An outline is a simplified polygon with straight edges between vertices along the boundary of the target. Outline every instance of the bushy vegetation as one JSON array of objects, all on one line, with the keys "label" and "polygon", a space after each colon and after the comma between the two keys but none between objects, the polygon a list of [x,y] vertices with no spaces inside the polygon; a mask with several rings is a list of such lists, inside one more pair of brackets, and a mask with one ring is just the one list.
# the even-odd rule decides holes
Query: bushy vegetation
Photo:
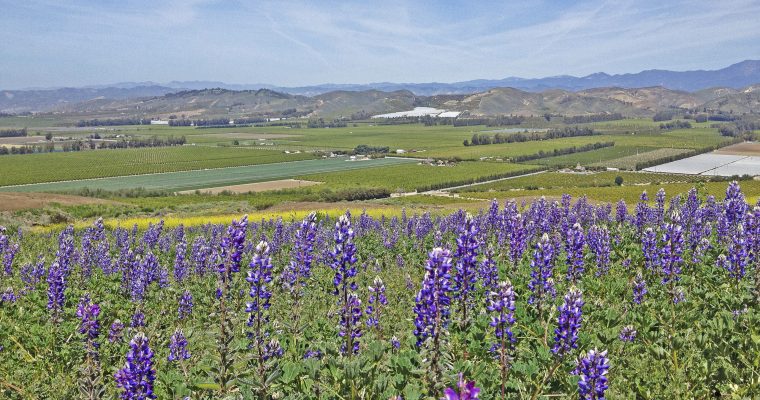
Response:
[{"label": "bushy vegetation", "polygon": [[522,142],[584,136],[590,136],[600,134],[591,128],[585,127],[566,127],[561,129],[550,129],[544,132],[536,131],[530,131],[507,134],[497,133],[493,136],[483,133],[477,133],[473,135],[470,141],[466,140],[462,143],[466,146],[497,144]]},{"label": "bushy vegetation", "polygon": [[661,123],[659,126],[661,130],[685,129],[689,129],[692,128],[691,122],[678,120],[676,121],[665,123]]},{"label": "bushy vegetation", "polygon": [[569,124],[592,123],[596,122],[615,121],[624,119],[623,115],[619,113],[599,113],[599,114],[577,115],[579,116],[564,117],[564,123]]},{"label": "bushy vegetation", "polygon": [[169,226],[161,222],[139,230],[98,221],[84,229],[63,228],[49,233],[0,229],[3,292],[0,300],[2,396],[9,399],[32,398],[67,399],[87,395],[108,398],[153,394],[158,398],[275,398],[436,399],[461,379],[484,398],[584,397],[590,388],[609,398],[663,398],[752,397],[760,388],[755,376],[760,358],[760,284],[758,212],[752,210],[734,183],[718,201],[693,190],[681,197],[668,199],[663,191],[635,205],[592,205],[584,199],[498,204],[474,216],[459,212],[438,217],[423,215],[382,218],[347,214],[337,220],[313,213],[300,222],[234,220],[230,225]]},{"label": "bushy vegetation", "polygon": [[27,130],[26,128],[22,128],[20,129],[4,129],[0,130],[0,138],[5,137],[23,137],[27,136]]},{"label": "bushy vegetation", "polygon": [[101,119],[81,120],[76,123],[76,127],[86,127],[109,126],[141,125],[151,125],[151,119],[139,118],[110,118],[108,119]]},{"label": "bushy vegetation", "polygon": [[512,162],[523,162],[545,158],[590,151],[614,146],[615,142],[597,142],[579,146],[555,149],[550,152],[539,151],[538,153],[518,156],[512,158]]}]

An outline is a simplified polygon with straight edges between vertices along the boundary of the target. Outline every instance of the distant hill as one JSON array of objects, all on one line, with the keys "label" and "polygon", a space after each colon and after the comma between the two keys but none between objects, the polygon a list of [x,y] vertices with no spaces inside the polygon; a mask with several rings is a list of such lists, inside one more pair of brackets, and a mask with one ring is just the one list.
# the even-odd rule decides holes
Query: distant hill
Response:
[{"label": "distant hill", "polygon": [[407,90],[417,95],[426,96],[442,94],[469,94],[499,87],[509,87],[532,92],[541,92],[552,89],[561,89],[571,91],[578,91],[595,88],[611,87],[636,88],[658,86],[670,89],[693,92],[713,87],[724,87],[738,89],[760,82],[760,60],[745,60],[722,69],[689,71],[648,70],[636,73],[618,74],[612,75],[600,72],[581,77],[565,75],[532,79],[513,77],[501,79],[481,79],[450,83],[400,83],[384,82],[364,84],[326,84],[297,87],[283,87],[259,84],[227,84],[220,82],[172,82],[163,86],[182,88],[220,87],[235,90],[265,88],[287,93],[311,96],[334,91],[359,91],[372,90],[389,91]]},{"label": "distant hill", "polygon": [[101,99],[123,99],[156,96],[160,96],[177,90],[168,87],[152,85],[150,86],[118,87],[90,88],[65,88],[46,90],[42,89],[34,90],[0,90],[0,111],[14,113],[50,111],[67,104],[74,104]]},{"label": "distant hill", "polygon": [[760,61],[747,60],[716,71],[680,71],[650,70],[632,74],[613,75],[598,73],[584,77],[560,76],[537,79],[507,78],[499,80],[476,80],[453,83],[376,83],[363,85],[333,84],[288,88],[259,84],[228,84],[212,81],[174,81],[164,85],[151,82],[128,82],[83,88],[68,88],[0,91],[0,111],[13,113],[34,112],[53,112],[148,117],[174,115],[224,117],[270,115],[281,113],[331,118],[350,116],[359,113],[370,115],[409,110],[415,106],[427,106],[468,112],[474,115],[490,115],[505,114],[536,115],[547,113],[574,115],[609,112],[632,116],[650,115],[661,110],[676,108],[708,108],[714,110],[741,112],[758,112],[758,84],[760,80]]},{"label": "distant hill", "polygon": [[237,91],[219,88],[173,92],[158,96],[140,98],[114,99],[97,98],[78,103],[60,103],[50,109],[55,112],[76,115],[84,115],[104,118],[129,116],[145,118],[167,118],[172,115],[181,118],[224,118],[300,116],[330,119],[358,115],[362,117],[409,110],[421,106],[465,112],[472,116],[531,115],[556,114],[570,116],[606,113],[618,113],[628,117],[649,117],[660,111],[679,109],[705,109],[739,113],[760,112],[760,84],[739,89],[713,88],[695,92],[672,90],[661,87],[633,88],[612,87],[573,91],[554,89],[536,93],[513,88],[496,88],[464,95],[419,96],[405,90],[387,92],[375,90],[359,91],[334,91],[313,96],[295,95],[267,89]]}]

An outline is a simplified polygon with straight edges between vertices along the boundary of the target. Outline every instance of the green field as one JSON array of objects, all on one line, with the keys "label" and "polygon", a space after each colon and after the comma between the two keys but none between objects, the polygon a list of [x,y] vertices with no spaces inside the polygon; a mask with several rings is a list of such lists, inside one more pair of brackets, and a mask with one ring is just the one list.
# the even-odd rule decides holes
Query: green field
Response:
[{"label": "green field", "polygon": [[[59,139],[84,139],[95,133],[103,137],[127,136],[148,137],[185,136],[188,146],[5,156],[0,157],[0,185],[37,184],[5,187],[3,191],[46,191],[82,193],[81,188],[106,191],[89,194],[129,202],[131,212],[137,207],[150,212],[172,212],[195,213],[236,212],[248,206],[258,208],[298,201],[339,201],[330,199],[350,199],[349,192],[370,194],[373,189],[392,192],[412,192],[469,184],[546,169],[550,171],[571,166],[633,168],[636,164],[696,150],[700,151],[728,144],[731,139],[722,136],[708,124],[697,124],[691,129],[663,131],[650,119],[633,119],[587,124],[602,133],[598,135],[478,146],[464,146],[462,142],[474,134],[499,128],[481,125],[458,127],[448,125],[426,126],[421,124],[379,125],[377,121],[349,122],[345,128],[305,128],[306,120],[291,121],[303,124],[301,128],[283,126],[233,127],[202,129],[194,127],[129,126],[70,128],[72,121],[45,117],[0,119],[2,126],[29,126],[31,134],[50,131]],[[591,175],[549,173],[459,189],[462,194],[481,192],[470,197],[490,198],[492,190],[501,196],[552,195],[565,189],[576,195],[586,193],[597,201],[618,197],[616,191],[637,199],[630,185],[654,182],[691,182],[689,177],[608,172]],[[292,177],[325,182],[312,188],[238,196],[198,196],[146,197],[148,193],[107,193],[138,188],[156,192],[166,192],[288,178]],[[359,145],[388,147],[392,153],[401,148],[407,161],[378,160],[348,168],[345,161],[315,160],[292,163],[284,162],[315,158],[311,151],[350,151]],[[510,158],[592,144],[598,142],[615,142],[613,147],[527,161],[524,165],[507,162]],[[395,205],[427,204],[433,206],[451,202],[427,196],[390,201]],[[565,124],[539,118],[517,128],[564,128]],[[462,160],[443,166],[417,165],[420,159]],[[611,187],[617,175],[624,176],[623,188]],[[74,215],[89,215],[87,205],[75,209]]]},{"label": "green field", "polygon": [[[623,184],[627,186],[636,185],[707,181],[708,177],[701,176],[679,175],[639,172],[605,171],[603,172],[584,173],[568,172],[549,172],[540,174],[473,186],[456,190],[456,192],[474,192],[503,191],[519,189],[526,189],[581,188],[617,186],[614,179],[618,176],[623,177]],[[623,190],[622,186],[618,189]]]},{"label": "green field", "polygon": [[74,191],[84,188],[95,190],[99,189],[110,191],[133,188],[142,188],[150,190],[186,190],[228,185],[289,178],[309,172],[317,171],[324,172],[364,169],[397,164],[406,164],[414,161],[400,158],[390,158],[351,162],[343,158],[334,158],[275,163],[248,166],[154,174],[115,177],[98,179],[32,184],[20,186],[0,187],[0,191],[27,192],[55,192]]},{"label": "green field", "polygon": [[281,152],[243,148],[231,148],[192,146],[147,148],[89,151],[20,155],[9,155],[0,157],[0,186],[62,181],[96,178],[158,173],[284,162],[310,159],[315,157],[309,154],[285,154]]},{"label": "green field", "polygon": [[398,165],[368,170],[335,172],[331,173],[302,175],[299,179],[310,180],[324,182],[331,186],[341,188],[379,187],[398,192],[408,192],[418,190],[427,190],[429,185],[440,185],[453,186],[512,175],[517,175],[537,171],[540,167],[528,165],[492,162],[462,162],[454,165],[440,166],[413,164]]},{"label": "green field", "polygon": [[[461,191],[460,195],[465,198],[484,199],[501,199],[544,196],[556,198],[560,198],[564,192],[575,197],[585,196],[593,201],[605,203],[613,203],[623,199],[630,205],[638,201],[642,192],[647,190],[651,199],[660,188],[664,188],[669,197],[679,194],[685,194],[693,187],[698,186],[703,195],[711,194],[719,199],[724,199],[728,182],[707,182],[698,184],[692,183],[678,183],[624,186],[620,187],[615,186],[601,187],[562,187],[540,190],[522,190],[500,191],[472,192]],[[741,181],[741,188],[749,203],[756,203],[760,197],[760,181]]]}]

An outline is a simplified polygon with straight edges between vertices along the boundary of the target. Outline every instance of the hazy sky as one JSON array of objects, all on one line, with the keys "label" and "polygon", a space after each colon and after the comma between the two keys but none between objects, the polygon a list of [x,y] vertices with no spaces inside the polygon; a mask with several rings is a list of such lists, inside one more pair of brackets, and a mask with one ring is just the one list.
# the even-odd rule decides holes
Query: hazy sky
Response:
[{"label": "hazy sky", "polygon": [[482,78],[535,77],[565,74],[584,75],[595,72],[622,73],[654,68],[675,70],[716,69],[746,59],[760,59],[760,1],[561,1],[377,1],[336,2],[330,1],[130,1],[0,0],[0,88],[75,86],[131,81],[213,80],[231,83],[266,83],[288,86],[323,83],[412,82],[449,82]]}]

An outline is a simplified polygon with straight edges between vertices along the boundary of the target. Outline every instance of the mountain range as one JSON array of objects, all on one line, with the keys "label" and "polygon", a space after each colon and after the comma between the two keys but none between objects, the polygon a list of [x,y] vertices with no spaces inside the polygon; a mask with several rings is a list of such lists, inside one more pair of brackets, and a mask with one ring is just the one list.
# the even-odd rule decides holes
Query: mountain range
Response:
[{"label": "mountain range", "polygon": [[747,60],[718,70],[708,71],[686,71],[648,70],[633,74],[617,74],[596,73],[583,77],[559,76],[536,79],[510,78],[491,80],[484,79],[450,83],[405,83],[327,84],[299,87],[280,87],[263,84],[229,84],[211,81],[177,81],[161,84],[150,82],[128,82],[79,88],[0,90],[0,111],[13,113],[32,112],[45,112],[159,115],[170,113],[187,113],[191,115],[223,115],[270,114],[292,109],[315,116],[343,116],[362,111],[369,114],[399,111],[418,105],[428,105],[469,112],[476,115],[558,113],[568,115],[601,112],[617,112],[632,116],[649,114],[667,108],[703,108],[740,112],[758,111],[758,86],[751,86],[760,82],[760,60]]}]

